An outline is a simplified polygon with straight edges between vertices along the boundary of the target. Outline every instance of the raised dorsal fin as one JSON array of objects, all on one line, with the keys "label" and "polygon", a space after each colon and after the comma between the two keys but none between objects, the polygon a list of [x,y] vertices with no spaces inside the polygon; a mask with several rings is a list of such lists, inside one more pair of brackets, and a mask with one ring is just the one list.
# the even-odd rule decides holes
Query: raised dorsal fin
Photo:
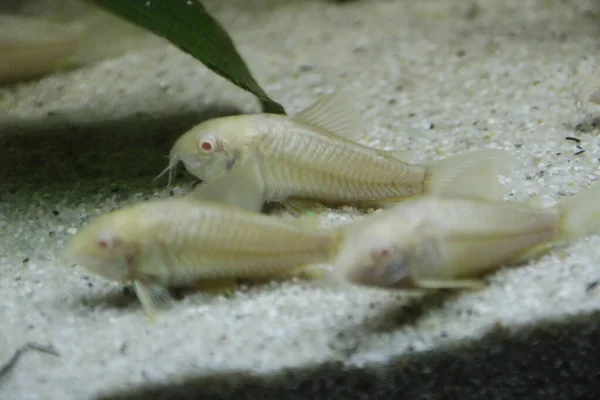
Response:
[{"label": "raised dorsal fin", "polygon": [[298,121],[319,127],[346,139],[356,141],[362,133],[362,124],[357,112],[350,105],[348,101],[348,95],[343,92],[335,92],[323,96],[311,105],[294,116],[292,118]]}]

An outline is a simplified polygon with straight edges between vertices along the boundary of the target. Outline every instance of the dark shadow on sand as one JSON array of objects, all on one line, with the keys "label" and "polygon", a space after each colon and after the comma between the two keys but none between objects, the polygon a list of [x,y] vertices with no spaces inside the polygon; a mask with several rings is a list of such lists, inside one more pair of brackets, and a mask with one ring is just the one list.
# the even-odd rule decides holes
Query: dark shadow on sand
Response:
[{"label": "dark shadow on sand", "polygon": [[[158,181],[152,181],[168,164],[167,156],[171,147],[177,138],[193,126],[207,119],[242,113],[237,109],[227,106],[214,107],[170,116],[153,117],[148,115],[134,115],[126,119],[114,120],[78,125],[61,122],[54,123],[50,120],[26,122],[3,123],[0,136],[0,200],[2,195],[37,191],[41,189],[56,194],[81,186],[93,191],[118,191],[120,186],[129,186],[140,188],[164,187],[167,182],[166,177]],[[183,169],[178,168],[181,177]]]},{"label": "dark shadow on sand", "polygon": [[183,377],[178,384],[135,387],[122,391],[107,390],[98,400],[197,399],[375,399],[420,399],[549,399],[595,399],[600,389],[600,362],[598,356],[600,349],[600,311],[559,321],[547,321],[511,332],[498,326],[479,340],[429,352],[409,354],[386,365],[344,369],[341,363],[330,363],[282,371],[273,376],[257,376],[242,370],[204,376]]}]

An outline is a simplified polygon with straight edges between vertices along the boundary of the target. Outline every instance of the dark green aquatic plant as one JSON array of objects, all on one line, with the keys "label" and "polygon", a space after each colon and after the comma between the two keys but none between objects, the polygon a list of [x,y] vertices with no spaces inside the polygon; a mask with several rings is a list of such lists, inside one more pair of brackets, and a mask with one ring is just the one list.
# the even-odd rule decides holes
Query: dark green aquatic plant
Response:
[{"label": "dark green aquatic plant", "polygon": [[196,0],[82,0],[146,29],[164,38],[179,48],[199,60],[211,70],[239,87],[256,95],[262,103],[264,112],[286,114],[285,109],[278,103],[269,97],[256,81],[246,64],[238,52],[231,38],[219,22],[208,13],[200,1]]}]

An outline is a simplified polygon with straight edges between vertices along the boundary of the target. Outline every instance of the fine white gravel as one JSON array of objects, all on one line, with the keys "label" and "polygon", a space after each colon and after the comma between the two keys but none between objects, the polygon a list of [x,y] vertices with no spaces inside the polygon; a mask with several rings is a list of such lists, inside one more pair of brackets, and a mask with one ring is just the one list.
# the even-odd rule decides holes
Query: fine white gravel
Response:
[{"label": "fine white gravel", "polygon": [[[167,44],[160,44],[31,82],[0,88],[0,365],[27,342],[53,346],[60,357],[34,351],[25,352],[9,372],[0,378],[0,399],[90,399],[150,385],[179,385],[197,377],[211,377],[213,384],[248,372],[260,380],[263,393],[269,393],[270,375],[286,368],[316,369],[325,362],[341,372],[346,368],[373,368],[406,356],[419,366],[420,355],[479,339],[501,326],[513,333],[546,320],[568,321],[577,316],[596,318],[600,295],[594,284],[600,277],[600,236],[593,236],[558,248],[528,265],[491,274],[485,290],[459,293],[437,300],[409,301],[401,294],[354,287],[330,287],[300,280],[245,287],[229,297],[198,293],[173,303],[159,325],[149,325],[135,297],[119,285],[99,278],[59,258],[65,245],[89,218],[128,204],[158,196],[181,195],[191,188],[193,179],[182,172],[171,189],[164,180],[151,180],[165,167],[172,140],[194,124],[209,117],[260,110],[256,99],[206,69],[201,63]],[[292,113],[313,102],[323,93],[342,88],[354,93],[353,104],[364,121],[363,143],[387,149],[402,148],[411,152],[414,163],[478,149],[503,147],[519,157],[523,164],[502,178],[513,191],[506,201],[523,201],[538,194],[548,205],[597,181],[600,151],[596,118],[600,112],[590,104],[585,114],[577,113],[574,96],[597,66],[600,4],[596,1],[520,0],[357,1],[340,4],[331,1],[211,0],[203,3],[227,28],[260,84]],[[356,210],[346,209],[327,215],[327,223],[340,223],[359,216]],[[292,388],[308,397],[336,385],[332,382]]]}]

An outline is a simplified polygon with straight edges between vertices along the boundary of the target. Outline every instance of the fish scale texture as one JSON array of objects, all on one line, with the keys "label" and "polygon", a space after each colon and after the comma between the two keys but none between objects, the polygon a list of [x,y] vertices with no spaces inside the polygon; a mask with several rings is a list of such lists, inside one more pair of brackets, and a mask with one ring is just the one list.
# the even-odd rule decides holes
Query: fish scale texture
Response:
[{"label": "fish scale texture", "polygon": [[[292,194],[299,197],[310,197],[333,201],[356,201],[407,196],[414,193],[420,193],[425,175],[425,169],[419,165],[409,166],[385,153],[377,154],[369,148],[347,146],[338,138],[293,124],[282,124],[279,117],[270,126],[271,134],[263,135],[258,144],[259,166],[266,188],[266,198],[276,200],[284,199]],[[269,126],[269,122],[265,121],[263,126]],[[288,132],[283,131],[287,126]]]},{"label": "fish scale texture", "polygon": [[[600,340],[600,235],[562,246],[523,267],[502,270],[490,276],[484,290],[407,299],[404,295],[362,288],[319,285],[305,281],[284,281],[242,288],[230,297],[200,292],[171,303],[158,326],[149,324],[132,293],[60,260],[60,251],[88,219],[132,202],[187,193],[194,183],[188,173],[180,173],[172,188],[152,179],[166,166],[168,150],[178,135],[207,117],[258,111],[258,102],[173,47],[158,45],[28,83],[0,89],[0,362],[4,362],[24,343],[52,344],[60,357],[29,350],[0,381],[0,399],[252,399],[256,398],[317,399],[553,399],[598,398],[597,357]],[[226,26],[260,84],[292,113],[312,103],[322,94],[342,86],[354,93],[353,102],[365,125],[361,142],[386,149],[403,148],[418,162],[485,148],[507,149],[523,161],[502,178],[512,190],[506,201],[522,201],[536,194],[548,205],[591,184],[598,177],[599,139],[595,121],[600,111],[590,106],[587,115],[577,115],[573,94],[599,64],[598,43],[600,5],[597,1],[509,0],[361,1],[205,0],[206,7]],[[354,209],[328,213],[325,224],[340,224],[362,216]]]}]

